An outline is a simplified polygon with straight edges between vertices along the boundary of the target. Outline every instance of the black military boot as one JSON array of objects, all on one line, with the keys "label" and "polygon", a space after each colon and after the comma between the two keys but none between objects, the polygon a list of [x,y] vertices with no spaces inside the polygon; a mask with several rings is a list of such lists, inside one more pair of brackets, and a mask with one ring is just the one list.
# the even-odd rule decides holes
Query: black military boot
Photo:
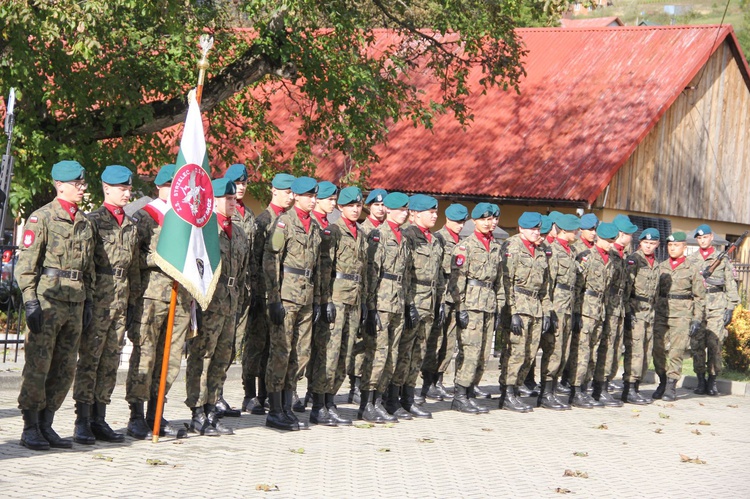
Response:
[{"label": "black military boot", "polygon": [[564,372],[562,377],[556,385],[555,389],[557,395],[566,396],[570,396],[571,387],[567,379],[566,373]]},{"label": "black military boot", "polygon": [[[187,430],[184,428],[178,428],[172,425],[169,421],[165,419],[162,412],[159,428],[159,436],[162,437],[168,436],[180,439],[183,438],[187,438]],[[148,403],[146,417],[146,424],[153,429],[154,425],[157,406],[156,398],[151,398]],[[164,411],[164,406],[166,403],[166,399],[162,408]]]},{"label": "black military boot", "polygon": [[291,397],[291,409],[295,412],[304,413],[306,409],[306,405],[298,396],[297,391],[293,389]]},{"label": "black military boot", "polygon": [[[241,408],[241,412],[251,412],[252,407],[257,404],[256,378],[255,377],[251,377],[243,380],[244,396]],[[256,401],[253,401],[254,398]]]},{"label": "black military boot", "polygon": [[501,403],[500,408],[514,412],[524,413],[528,412],[532,412],[533,409],[525,404],[518,398],[519,394],[519,390],[518,387],[512,386],[505,386],[503,395],[501,398]]},{"label": "black military boot", "polygon": [[191,422],[189,426],[189,431],[192,432],[207,436],[219,436],[219,432],[211,424],[206,416],[205,409],[205,405],[191,408],[192,414]]},{"label": "black military boot", "polygon": [[35,410],[22,410],[24,425],[20,441],[21,445],[32,450],[50,450],[50,444],[41,433],[39,425],[39,413]]},{"label": "black military boot", "polygon": [[421,392],[422,397],[433,400],[440,401],[445,400],[441,391],[437,386],[438,378],[438,373],[429,373],[425,371],[423,374],[423,384]]},{"label": "black military boot", "polygon": [[399,421],[397,416],[389,414],[383,404],[382,393],[378,391],[373,391],[371,395],[375,412],[386,422],[394,423]]},{"label": "black military boot", "polygon": [[609,384],[607,380],[600,383],[600,391],[598,400],[608,407],[623,407],[623,402],[613,397],[609,392]]},{"label": "black military boot", "polygon": [[334,401],[334,394],[326,393],[325,396],[325,406],[331,418],[335,421],[337,426],[349,426],[353,424],[352,420],[341,416],[336,405]]},{"label": "black military boot", "polygon": [[223,388],[219,393],[219,397],[215,405],[216,409],[216,414],[218,418],[225,417],[241,417],[241,411],[233,408],[231,406],[223,397]]},{"label": "black military boot", "polygon": [[372,403],[374,392],[365,390],[360,392],[360,405],[357,416],[359,420],[363,420],[370,423],[385,423],[385,419],[381,416],[375,408],[373,403]]},{"label": "black military boot", "polygon": [[93,418],[90,424],[90,428],[96,439],[108,442],[119,443],[124,441],[125,437],[123,434],[114,432],[105,419],[106,417],[106,404],[101,402],[96,402],[93,407]]},{"label": "black military boot", "polygon": [[541,390],[541,386],[537,384],[534,377],[535,375],[535,360],[531,366],[526,376],[523,384],[518,387],[520,392],[520,396],[525,397],[538,397],[539,393]]},{"label": "black military boot", "polygon": [[595,407],[585,391],[581,391],[580,387],[572,386],[571,385],[570,390],[569,403],[574,407],[579,408],[592,409]]},{"label": "black military boot", "polygon": [[214,428],[218,435],[233,435],[234,433],[232,429],[222,424],[218,416],[216,410],[216,405],[206,404],[204,407],[206,419],[210,426]]},{"label": "black military boot", "polygon": [[676,389],[677,379],[668,379],[665,391],[663,395],[663,401],[676,401],[677,399]]},{"label": "black military boot", "polygon": [[703,395],[707,394],[706,375],[705,373],[696,373],[698,384],[694,391],[694,394]]},{"label": "black military boot", "polygon": [[443,400],[447,400],[453,397],[455,390],[446,388],[443,383],[443,379],[444,373],[438,373],[437,379],[435,385],[437,391],[443,399]]},{"label": "black military boot", "polygon": [[667,383],[667,377],[665,372],[661,372],[663,373],[658,373],[659,379],[660,380],[657,388],[652,395],[652,399],[661,399],[665,391]]},{"label": "black military boot", "polygon": [[[407,416],[409,411],[403,410],[397,416],[396,412],[400,409],[403,409],[399,400],[401,391],[401,385],[395,385],[391,383],[388,387],[383,404],[384,407],[388,414],[394,415],[397,418],[401,418],[406,419],[406,414]],[[408,419],[411,419],[410,414]]]},{"label": "black military boot", "polygon": [[545,382],[540,391],[537,402],[537,407],[541,407],[553,410],[566,410],[565,406],[559,402],[555,396],[554,389],[554,381],[545,381]]},{"label": "black military boot", "polygon": [[554,396],[558,403],[562,406],[564,410],[571,410],[572,408],[568,401],[568,395],[559,395],[557,389],[558,379],[554,379],[552,386],[552,392]]},{"label": "black military boot", "polygon": [[48,409],[44,409],[38,413],[39,429],[44,439],[47,440],[51,448],[72,448],[74,442],[70,439],[64,439],[59,436],[52,427],[55,412]]},{"label": "black military boot", "polygon": [[282,392],[270,392],[268,395],[270,405],[268,413],[266,417],[266,426],[287,431],[299,431],[299,425],[294,420],[290,419],[285,415],[283,407],[283,397]]},{"label": "black military boot", "polygon": [[716,380],[716,375],[709,375],[706,386],[706,393],[711,396],[716,396],[720,395],[717,387]]},{"label": "black military boot", "polygon": [[432,413],[424,409],[414,401],[415,387],[403,385],[402,390],[402,395],[401,402],[402,408],[406,410],[411,416],[419,418],[428,419],[432,419]]},{"label": "black military boot", "polygon": [[152,432],[146,423],[144,416],[144,403],[142,402],[129,403],[130,411],[130,416],[127,428],[127,434],[135,439],[142,440],[152,437]]},{"label": "black military boot", "polygon": [[256,415],[265,415],[265,410],[270,408],[267,389],[265,381],[265,375],[261,375],[258,379],[258,396],[259,406],[253,407],[250,413]]},{"label": "black military boot", "polygon": [[472,385],[471,389],[474,396],[476,398],[491,399],[491,394],[488,392],[483,390],[477,385]]},{"label": "black military boot", "polygon": [[361,377],[357,376],[350,376],[350,390],[348,396],[348,403],[353,404],[361,404],[361,392],[360,387],[361,381]]},{"label": "black military boot", "polygon": [[640,400],[644,402],[646,404],[651,404],[653,401],[653,399],[647,398],[643,396],[640,392],[640,381],[636,381],[631,387],[631,391],[634,390]]},{"label": "black military boot", "polygon": [[477,414],[479,413],[476,407],[471,404],[467,395],[467,388],[457,384],[455,386],[455,393],[451,405],[451,409],[464,413],[471,414]]},{"label": "black military boot", "polygon": [[87,445],[92,445],[95,443],[96,439],[91,429],[91,404],[76,402],[75,407],[77,417],[76,418],[74,426],[74,435],[73,440],[77,443]]},{"label": "black military boot", "polygon": [[477,410],[477,413],[482,414],[489,413],[489,409],[479,404],[478,405],[476,394],[476,385],[472,384],[471,386],[467,388],[467,397],[470,405]]},{"label": "black military boot", "polygon": [[[308,430],[311,428],[307,422],[300,421],[294,413],[293,406],[293,400],[296,393],[294,390],[282,390],[282,403],[283,411],[286,417],[297,424],[300,430]],[[299,402],[299,398],[297,401]]]},{"label": "black military boot", "polygon": [[309,424],[316,424],[326,426],[336,426],[337,424],[330,415],[325,404],[325,394],[319,393],[313,393],[312,396],[313,403],[312,404],[312,409],[309,418]]}]

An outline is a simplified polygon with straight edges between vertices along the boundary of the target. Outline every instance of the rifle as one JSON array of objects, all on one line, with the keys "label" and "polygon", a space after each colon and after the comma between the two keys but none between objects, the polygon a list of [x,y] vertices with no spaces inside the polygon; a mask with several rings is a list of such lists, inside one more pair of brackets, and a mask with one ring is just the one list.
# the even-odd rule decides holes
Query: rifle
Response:
[{"label": "rifle", "polygon": [[723,258],[728,258],[742,243],[742,242],[747,235],[749,231],[745,231],[738,239],[731,243],[729,247],[718,255],[715,261],[709,266],[704,269],[700,272],[704,279],[710,278],[713,273],[720,264]]},{"label": "rifle", "polygon": [[6,152],[2,157],[2,165],[0,169],[0,241],[4,239],[5,217],[7,209],[11,180],[13,173],[14,158],[11,154],[12,138],[13,130],[15,119],[14,111],[15,97],[15,90],[11,87],[6,109],[6,114],[4,127],[5,133],[8,138],[6,148]]}]

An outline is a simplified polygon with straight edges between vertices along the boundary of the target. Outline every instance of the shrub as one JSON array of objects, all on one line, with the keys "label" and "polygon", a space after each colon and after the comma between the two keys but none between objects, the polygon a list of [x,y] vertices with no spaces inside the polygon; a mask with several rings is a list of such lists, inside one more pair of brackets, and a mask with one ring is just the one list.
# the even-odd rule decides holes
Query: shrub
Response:
[{"label": "shrub", "polygon": [[748,372],[750,369],[750,311],[741,304],[735,308],[732,323],[727,327],[728,335],[723,347],[723,357],[728,369],[740,372]]}]

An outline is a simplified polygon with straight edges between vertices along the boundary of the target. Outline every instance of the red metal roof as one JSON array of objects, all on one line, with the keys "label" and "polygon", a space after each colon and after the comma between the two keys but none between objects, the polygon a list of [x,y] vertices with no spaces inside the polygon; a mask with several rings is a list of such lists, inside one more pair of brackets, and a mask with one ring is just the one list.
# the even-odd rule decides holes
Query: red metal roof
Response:
[{"label": "red metal roof", "polygon": [[611,16],[609,17],[586,18],[580,19],[566,19],[564,18],[560,20],[561,26],[564,28],[573,28],[596,27],[606,27],[610,26],[614,23],[619,26],[624,26],[624,24],[617,16]]}]

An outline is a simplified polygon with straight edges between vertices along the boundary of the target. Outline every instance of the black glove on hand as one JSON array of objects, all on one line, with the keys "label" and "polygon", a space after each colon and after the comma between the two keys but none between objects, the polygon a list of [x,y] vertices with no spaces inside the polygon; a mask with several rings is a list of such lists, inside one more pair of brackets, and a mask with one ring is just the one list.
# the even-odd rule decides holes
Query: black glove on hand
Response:
[{"label": "black glove on hand", "polygon": [[579,313],[573,313],[572,316],[572,331],[577,333],[581,331],[583,326],[582,319],[582,315]]},{"label": "black glove on hand", "polygon": [[126,312],[126,330],[129,330],[131,328],[135,313],[135,306],[133,305],[128,305]]},{"label": "black glove on hand", "polygon": [[468,328],[469,320],[469,316],[468,311],[463,310],[457,312],[457,321],[459,328],[464,329]]},{"label": "black glove on hand", "polygon": [[268,305],[269,317],[271,321],[274,325],[283,325],[284,320],[286,312],[282,303],[278,302],[276,303],[272,303]]},{"label": "black glove on hand", "polygon": [[36,299],[25,302],[26,323],[30,331],[35,334],[41,333],[43,321],[41,305],[38,299]]},{"label": "black glove on hand", "polygon": [[542,319],[542,334],[546,334],[552,332],[552,331],[551,327],[552,323],[550,316],[543,316]]},{"label": "black glove on hand", "polygon": [[366,323],[368,316],[368,311],[367,307],[365,303],[361,303],[360,309],[361,315],[360,320],[360,324],[363,325]]},{"label": "black glove on hand", "polygon": [[317,304],[313,304],[313,324],[315,324],[320,320],[322,312],[322,308],[321,305]]},{"label": "black glove on hand", "polygon": [[377,310],[369,310],[367,314],[366,332],[371,336],[376,336],[378,331],[382,328],[382,324]]},{"label": "black glove on hand", "polygon": [[696,320],[692,321],[691,320],[689,331],[689,337],[692,337],[700,330],[701,326],[701,322]]},{"label": "black glove on hand", "polygon": [[633,327],[636,322],[636,318],[635,318],[634,314],[626,313],[625,317],[624,318],[624,329],[627,330],[632,331]]},{"label": "black glove on hand", "polygon": [[440,303],[437,310],[436,316],[438,324],[439,327],[443,326],[445,322],[446,314],[446,307],[445,303]]},{"label": "black glove on hand", "polygon": [[518,336],[523,334],[524,325],[521,316],[518,314],[513,314],[511,318],[511,333]]},{"label": "black glove on hand", "polygon": [[93,302],[88,299],[84,301],[83,316],[83,330],[87,329],[90,325],[92,321],[93,317]]},{"label": "black glove on hand", "polygon": [[336,318],[336,309],[334,304],[330,302],[326,304],[326,310],[325,319],[327,323],[332,324],[335,322]]},{"label": "black glove on hand", "polygon": [[408,304],[405,313],[405,325],[407,329],[414,329],[418,324],[420,320],[420,316],[416,307],[414,304]]},{"label": "black glove on hand", "polygon": [[724,314],[724,326],[725,328],[732,322],[733,318],[734,307],[726,310]]}]

